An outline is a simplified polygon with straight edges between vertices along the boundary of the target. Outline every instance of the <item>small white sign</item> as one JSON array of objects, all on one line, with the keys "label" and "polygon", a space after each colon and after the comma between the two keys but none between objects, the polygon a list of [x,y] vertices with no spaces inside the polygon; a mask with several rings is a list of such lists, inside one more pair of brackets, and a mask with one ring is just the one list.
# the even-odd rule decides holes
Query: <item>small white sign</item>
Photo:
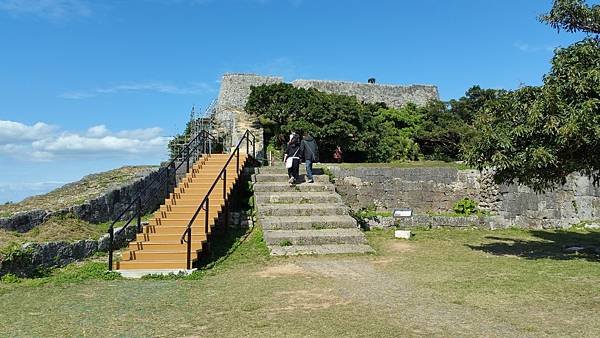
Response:
[{"label": "small white sign", "polygon": [[395,238],[410,239],[411,235],[411,231],[407,230],[396,230],[395,233]]},{"label": "small white sign", "polygon": [[393,216],[393,217],[397,218],[402,217],[411,217],[412,215],[412,209],[406,208],[402,208],[398,209],[394,209]]}]

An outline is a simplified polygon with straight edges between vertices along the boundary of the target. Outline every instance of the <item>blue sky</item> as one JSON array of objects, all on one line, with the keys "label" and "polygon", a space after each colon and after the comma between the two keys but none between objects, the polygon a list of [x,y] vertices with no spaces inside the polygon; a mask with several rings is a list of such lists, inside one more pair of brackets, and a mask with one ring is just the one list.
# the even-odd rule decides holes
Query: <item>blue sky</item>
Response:
[{"label": "blue sky", "polygon": [[537,85],[548,70],[553,48],[567,45],[582,37],[555,31],[535,19],[551,7],[551,0],[358,1],[308,0],[126,0],[118,1],[63,0],[0,0],[0,189],[0,201],[17,201],[28,195],[41,193],[90,173],[111,169],[127,164],[156,164],[167,157],[165,145],[169,137],[183,128],[191,106],[204,107],[218,94],[220,76],[226,72],[248,72],[283,76],[287,80],[307,78],[360,81],[375,77],[378,83],[433,84],[438,86],[442,99],[458,98],[471,86],[512,89],[522,84]]}]

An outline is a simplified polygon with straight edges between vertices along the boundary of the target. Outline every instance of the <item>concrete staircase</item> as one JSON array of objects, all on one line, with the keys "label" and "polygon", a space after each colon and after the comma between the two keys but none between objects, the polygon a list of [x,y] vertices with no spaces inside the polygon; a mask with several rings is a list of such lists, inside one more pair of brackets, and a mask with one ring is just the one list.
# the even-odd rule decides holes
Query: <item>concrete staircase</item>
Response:
[{"label": "concrete staircase", "polygon": [[348,209],[344,204],[326,175],[314,175],[314,183],[306,183],[304,175],[300,178],[301,183],[293,186],[287,183],[288,178],[286,169],[282,167],[261,167],[256,169],[253,177],[255,197],[259,220],[263,227],[265,241],[272,255],[326,254],[343,253],[360,253],[373,252],[362,232],[358,228],[356,220],[348,214]]},{"label": "concrete staircase", "polygon": [[[181,242],[181,237],[193,215],[223,168],[230,154],[212,154],[205,155],[196,162],[159,209],[153,216],[134,241],[130,242],[128,248],[123,252],[121,261],[117,263],[117,269],[126,276],[130,270],[143,270],[147,272],[181,271],[187,269],[187,244]],[[223,198],[223,181],[219,180],[210,196],[208,233],[205,232],[205,211],[200,211],[192,226],[192,262],[197,260],[215,225],[227,200]],[[233,158],[227,169],[227,181],[226,191],[228,196],[240,175],[236,170],[236,159]],[[240,173],[247,159],[246,154],[240,154]],[[135,271],[134,275],[143,271]]]}]

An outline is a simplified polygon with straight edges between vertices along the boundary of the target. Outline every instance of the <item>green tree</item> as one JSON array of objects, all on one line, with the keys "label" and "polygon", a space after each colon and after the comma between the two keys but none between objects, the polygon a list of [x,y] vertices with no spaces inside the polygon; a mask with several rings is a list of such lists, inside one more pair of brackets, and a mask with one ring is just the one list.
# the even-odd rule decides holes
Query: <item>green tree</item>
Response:
[{"label": "green tree", "polygon": [[[553,58],[551,70],[545,77],[541,87],[525,87],[511,92],[501,93],[497,99],[488,101],[475,119],[474,127],[479,132],[465,148],[465,157],[468,163],[479,168],[494,168],[496,181],[508,183],[516,180],[539,191],[550,189],[565,182],[568,175],[576,171],[591,176],[597,184],[600,178],[600,124],[600,46],[597,36],[589,36],[583,40],[565,48],[557,49]],[[590,35],[597,34],[600,21],[598,5],[590,7],[577,0],[556,0],[550,13],[542,16],[542,20],[559,29],[584,32]]]}]

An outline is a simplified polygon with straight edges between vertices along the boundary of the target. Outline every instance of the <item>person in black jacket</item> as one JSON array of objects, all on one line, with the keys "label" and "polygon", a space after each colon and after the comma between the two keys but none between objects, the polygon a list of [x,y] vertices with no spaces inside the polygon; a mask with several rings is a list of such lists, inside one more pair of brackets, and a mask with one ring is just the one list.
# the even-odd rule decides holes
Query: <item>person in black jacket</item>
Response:
[{"label": "person in black jacket", "polygon": [[286,163],[289,157],[291,158],[292,164],[290,168],[286,168],[288,169],[289,184],[295,184],[298,180],[299,176],[300,154],[300,139],[299,135],[294,133],[295,134],[290,135],[290,139],[288,143],[284,158],[284,163]]},{"label": "person in black jacket", "polygon": [[300,143],[300,156],[304,159],[305,163],[307,178],[307,183],[314,183],[313,176],[312,166],[314,162],[319,162],[319,153],[317,144],[314,138],[306,131],[302,140]]}]

